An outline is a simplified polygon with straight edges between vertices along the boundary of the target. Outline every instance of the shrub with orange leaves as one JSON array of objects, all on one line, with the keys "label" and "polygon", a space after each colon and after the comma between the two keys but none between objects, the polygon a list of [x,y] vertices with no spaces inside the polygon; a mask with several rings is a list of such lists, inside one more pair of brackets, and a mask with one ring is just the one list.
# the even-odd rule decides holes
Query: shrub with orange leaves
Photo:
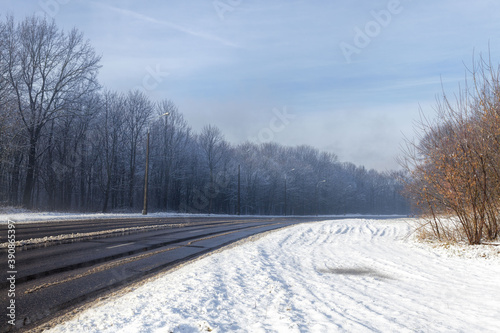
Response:
[{"label": "shrub with orange leaves", "polygon": [[[481,58],[471,71],[473,85],[460,91],[453,104],[444,93],[436,105],[437,117],[431,121],[422,116],[416,127],[416,139],[407,141],[399,163],[413,176],[406,183],[406,190],[424,215],[428,217],[426,224],[436,238],[449,241],[463,238],[470,244],[479,244],[484,240],[493,240],[499,237],[500,195],[500,91],[499,77],[500,68],[495,68]],[[455,216],[453,227],[444,226],[441,220],[445,216]]]}]

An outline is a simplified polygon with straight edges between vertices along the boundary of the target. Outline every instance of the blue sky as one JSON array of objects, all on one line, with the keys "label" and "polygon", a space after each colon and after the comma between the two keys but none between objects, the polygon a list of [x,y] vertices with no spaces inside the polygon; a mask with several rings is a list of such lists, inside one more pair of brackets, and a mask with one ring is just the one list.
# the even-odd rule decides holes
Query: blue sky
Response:
[{"label": "blue sky", "polygon": [[403,135],[412,136],[412,121],[419,117],[419,109],[432,116],[436,97],[443,89],[452,95],[466,76],[465,66],[471,66],[473,56],[490,52],[494,64],[500,59],[500,2],[491,0],[418,1],[412,0],[279,1],[275,0],[119,1],[42,0],[36,1],[0,0],[2,12],[14,15],[17,20],[34,13],[49,15],[62,29],[79,28],[102,56],[101,83],[109,89],[121,91],[138,88],[156,100],[167,98],[175,102],[195,131],[209,123],[218,126],[232,143],[273,141],[288,145],[308,144],[339,155],[339,159],[382,171],[397,168],[396,158]]}]

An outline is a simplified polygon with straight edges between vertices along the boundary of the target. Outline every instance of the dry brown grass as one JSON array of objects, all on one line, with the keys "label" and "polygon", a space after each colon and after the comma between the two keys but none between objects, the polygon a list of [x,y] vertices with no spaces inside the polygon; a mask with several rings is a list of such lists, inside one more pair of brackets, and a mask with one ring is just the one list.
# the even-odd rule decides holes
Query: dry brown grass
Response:
[{"label": "dry brown grass", "polygon": [[467,241],[467,238],[460,224],[455,217],[449,216],[431,217],[433,216],[424,216],[418,223],[418,224],[414,231],[415,238],[420,241],[438,241],[451,244],[461,242]]}]

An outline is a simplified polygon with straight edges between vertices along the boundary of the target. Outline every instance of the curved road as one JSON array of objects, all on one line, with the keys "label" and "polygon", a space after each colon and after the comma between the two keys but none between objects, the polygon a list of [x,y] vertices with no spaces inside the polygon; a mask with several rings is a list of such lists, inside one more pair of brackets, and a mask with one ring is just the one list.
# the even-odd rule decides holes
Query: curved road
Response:
[{"label": "curved road", "polygon": [[84,303],[88,302],[126,285],[140,280],[248,236],[298,223],[321,220],[321,218],[302,218],[294,217],[278,218],[196,217],[188,218],[171,218],[108,219],[85,221],[68,221],[16,224],[16,239],[19,245],[16,247],[15,300],[16,327],[7,323],[6,309],[11,299],[8,295],[10,287],[7,263],[7,225],[0,226],[0,242],[4,247],[0,249],[2,257],[2,268],[0,284],[0,301],[2,305],[2,315],[1,332],[17,330],[22,331],[34,328]]}]

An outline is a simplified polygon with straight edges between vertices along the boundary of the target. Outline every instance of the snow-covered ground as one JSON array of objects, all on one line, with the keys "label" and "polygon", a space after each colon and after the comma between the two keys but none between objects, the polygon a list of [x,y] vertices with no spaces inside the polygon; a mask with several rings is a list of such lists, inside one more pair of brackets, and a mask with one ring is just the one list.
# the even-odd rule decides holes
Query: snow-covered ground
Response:
[{"label": "snow-covered ground", "polygon": [[500,325],[500,257],[493,255],[485,259],[460,257],[424,244],[417,244],[405,238],[412,227],[403,220],[358,220],[352,219],[302,224],[268,234],[260,238],[206,257],[160,277],[135,289],[129,293],[109,298],[84,311],[69,321],[52,328],[51,332],[309,332],[498,332]]},{"label": "snow-covered ground", "polygon": [[[88,220],[117,218],[145,218],[141,213],[74,213],[52,212],[38,212],[24,211],[17,209],[13,209],[11,210],[6,210],[0,211],[0,223],[7,223],[8,220],[12,220],[20,223],[43,222],[67,220]],[[164,212],[160,212],[156,213],[148,213],[147,217],[157,217],[159,218],[166,217],[200,216],[201,217],[210,215],[206,214],[187,214]],[[226,215],[215,215],[213,214],[209,216],[228,216]]]},{"label": "snow-covered ground", "polygon": [[[23,209],[6,207],[0,207],[0,224],[7,224],[9,219],[19,223],[26,223],[45,222],[71,220],[88,220],[122,218],[143,218],[145,217],[141,212],[135,213],[76,213],[54,212],[35,212]],[[186,213],[164,212],[154,212],[152,213],[148,213],[146,217],[150,217],[156,218],[177,217],[224,217],[235,216],[237,215],[217,214],[196,214]],[[346,215],[328,215],[327,218],[342,217],[361,217],[364,215],[358,214],[348,214]],[[249,215],[246,217],[260,217],[269,218],[274,216],[264,215]],[[245,215],[241,215],[240,217],[245,217]],[[282,216],[275,216],[277,217],[284,217]]]}]

